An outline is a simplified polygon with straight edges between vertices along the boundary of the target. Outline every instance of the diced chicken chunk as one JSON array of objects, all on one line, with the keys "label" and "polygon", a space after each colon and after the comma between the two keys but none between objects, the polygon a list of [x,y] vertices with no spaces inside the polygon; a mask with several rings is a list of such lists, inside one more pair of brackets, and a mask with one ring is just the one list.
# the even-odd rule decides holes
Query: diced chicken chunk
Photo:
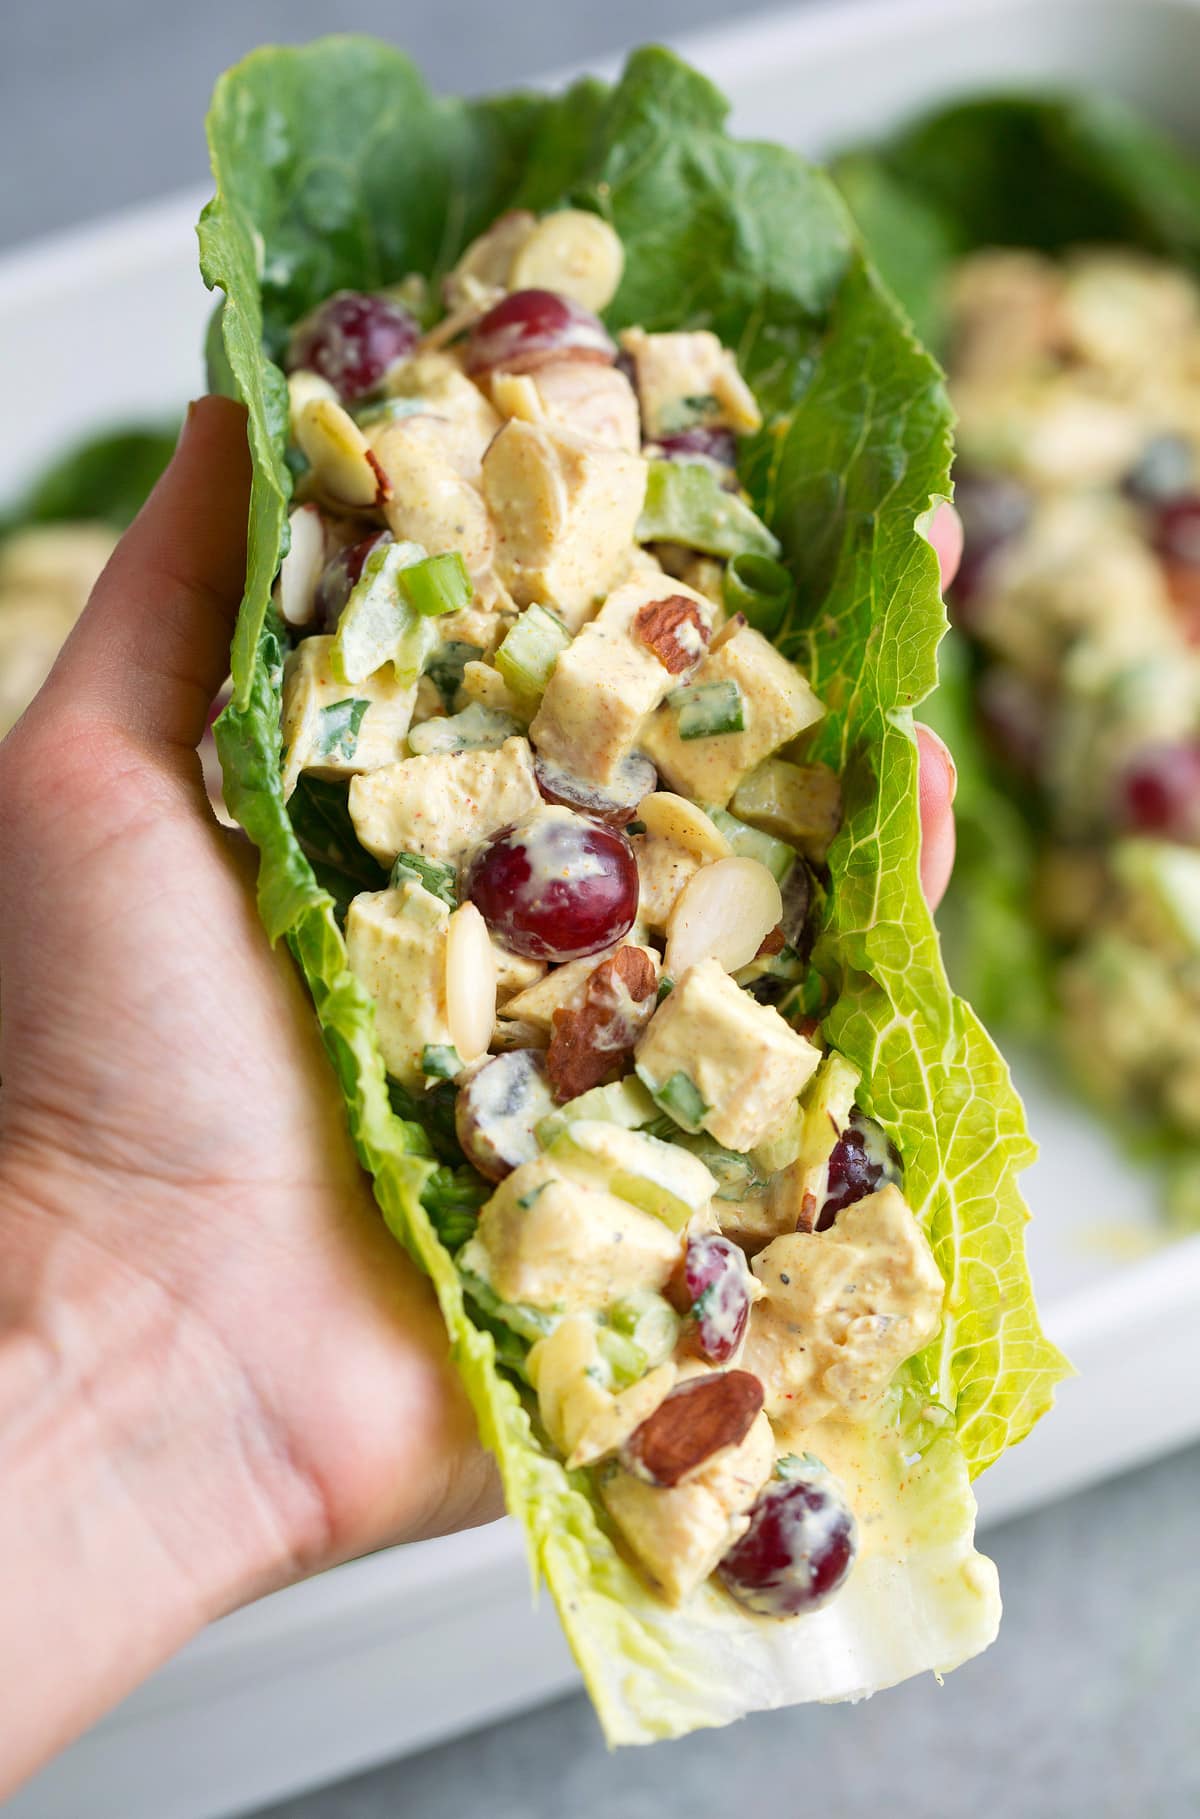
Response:
[{"label": "diced chicken chunk", "polygon": [[354,686],[336,680],[329,661],[336,640],[331,636],[313,636],[303,640],[287,659],[284,674],[282,720],[284,798],[291,796],[302,771],[328,778],[352,776],[392,764],[403,753],[416,697],[416,684],[400,685],[390,663]]},{"label": "diced chicken chunk", "polygon": [[944,1284],[928,1242],[899,1189],[891,1184],[842,1210],[828,1231],[782,1235],[761,1251],[751,1266],[767,1292],[753,1309],[743,1364],[764,1383],[766,1413],[800,1430],[833,1413],[857,1419],[869,1414],[901,1364],[934,1338],[940,1324]]},{"label": "diced chicken chunk", "polygon": [[707,959],[688,969],[656,1012],[635,1051],[639,1073],[656,1092],[667,1086],[676,1074],[686,1075],[705,1106],[698,1122],[726,1147],[745,1152],[762,1140],[783,1116],[820,1063],[820,1050],[790,1027],[774,1008],[760,1004],[739,988],[716,960]]},{"label": "diced chicken chunk", "polygon": [[530,375],[545,420],[595,442],[637,455],[641,444],[638,402],[630,382],[619,368],[599,361],[556,360]]},{"label": "diced chicken chunk", "polygon": [[774,1443],[768,1419],[759,1413],[742,1443],[715,1456],[707,1467],[674,1488],[657,1487],[623,1468],[616,1468],[600,1483],[603,1502],[635,1557],[671,1605],[680,1605],[700,1586],[747,1527],[746,1515],[773,1470]]},{"label": "diced chicken chunk", "polygon": [[638,577],[619,586],[558,658],[529,735],[540,753],[586,780],[601,786],[610,783],[636,746],[648,716],[684,678],[666,666],[648,645],[635,635],[634,622],[640,612],[657,601],[676,598],[693,603],[704,632],[690,625],[697,662],[702,658],[713,615],[711,601],[678,583],[664,584],[662,577]]},{"label": "diced chicken chunk", "polygon": [[493,532],[480,490],[460,474],[456,462],[461,456],[458,431],[448,422],[435,416],[417,415],[387,426],[375,438],[373,452],[390,485],[392,495],[383,508],[386,523],[397,539],[419,542],[431,555],[459,551],[473,576],[488,570],[494,553]]},{"label": "diced chicken chunk", "polygon": [[520,606],[538,602],[556,609],[572,631],[578,628],[605,594],[626,561],[644,497],[647,468],[641,456],[591,442],[570,430],[512,420],[496,435],[483,461],[483,492],[496,529],[496,573]]},{"label": "diced chicken chunk", "polygon": [[571,1314],[560,1321],[551,1335],[533,1345],[527,1360],[528,1375],[537,1393],[540,1419],[570,1470],[595,1462],[618,1450],[638,1425],[648,1417],[674,1386],[678,1370],[672,1363],[660,1365],[618,1394],[605,1386],[607,1372],[600,1352],[596,1322],[589,1314]]},{"label": "diced chicken chunk", "polygon": [[600,1188],[563,1179],[550,1159],[544,1156],[518,1167],[502,1182],[480,1213],[477,1238],[487,1259],[488,1282],[502,1300],[541,1308],[567,1311],[602,1310],[639,1288],[662,1289],[679,1262],[682,1242],[661,1221]]},{"label": "diced chicken chunk", "polygon": [[756,630],[744,625],[719,643],[687,680],[692,687],[734,682],[741,695],[744,730],[682,740],[675,711],[670,704],[664,704],[647,724],[641,743],[670,787],[703,803],[725,807],[741,781],[757,764],[818,721],[825,711],[806,679]]},{"label": "diced chicken chunk", "polygon": [[740,433],[756,431],[763,421],[756,400],[740,374],[735,357],[710,330],[654,334],[633,327],[620,335],[621,346],[634,360],[644,433],[648,441],[698,425],[724,425]]},{"label": "diced chicken chunk", "polygon": [[402,850],[455,862],[499,830],[524,819],[541,806],[528,741],[513,736],[497,750],[469,750],[406,758],[350,782],[349,809],[359,840],[381,863],[390,864]]},{"label": "diced chicken chunk", "polygon": [[374,1002],[376,1035],[388,1072],[412,1091],[426,1084],[421,1061],[426,1047],[451,1046],[446,997],[446,948],[451,912],[445,904],[413,882],[399,888],[357,895],[351,903],[345,927],[349,967]]}]

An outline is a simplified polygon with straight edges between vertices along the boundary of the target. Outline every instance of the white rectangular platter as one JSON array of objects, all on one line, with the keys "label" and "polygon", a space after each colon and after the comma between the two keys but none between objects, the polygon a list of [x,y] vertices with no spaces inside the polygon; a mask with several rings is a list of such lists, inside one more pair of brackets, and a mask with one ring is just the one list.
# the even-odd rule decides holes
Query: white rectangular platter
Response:
[{"label": "white rectangular platter", "polygon": [[[519,1537],[507,1521],[473,1534],[376,1555],[271,1598],[216,1625],[4,1807],[16,1819],[205,1819],[246,1809],[531,1705],[571,1686],[575,1675],[549,1605],[533,1613]],[[1173,0],[884,0],[769,16],[680,46],[733,96],[737,131],[789,142],[814,155],[881,133],[929,105],[1001,85],[1084,88],[1121,94],[1182,134],[1194,133],[1194,70],[1200,66],[1200,4]],[[1025,1180],[1035,1215],[1029,1246],[1048,1328],[1079,1368],[1054,1417],[980,1483],[982,1519],[995,1521],[1182,1444],[1200,1433],[1191,1335],[1200,1329],[1200,1238],[1169,1243],[1158,1226],[1149,1180],[1111,1147],[1102,1129],[1031,1066],[1017,1068],[1044,1155]],[[0,261],[0,344],[6,348],[6,412],[0,427],[0,499],[12,495],[39,462],[90,428],[170,414],[203,386],[198,352],[210,303],[196,275],[194,223],[203,195],[179,197]]]}]

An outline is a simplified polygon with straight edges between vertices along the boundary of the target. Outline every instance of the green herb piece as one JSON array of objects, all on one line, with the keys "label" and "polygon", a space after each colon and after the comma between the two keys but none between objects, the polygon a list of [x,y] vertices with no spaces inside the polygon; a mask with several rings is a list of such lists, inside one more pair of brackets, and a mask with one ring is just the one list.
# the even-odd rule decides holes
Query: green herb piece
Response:
[{"label": "green herb piece", "polygon": [[627,823],[624,829],[625,834],[629,837],[646,833],[646,825],[643,821],[635,819]]},{"label": "green herb piece", "polygon": [[686,741],[743,731],[745,727],[744,697],[737,681],[731,678],[716,682],[688,685],[672,691],[666,698],[676,713],[679,738]]},{"label": "green herb piece", "polygon": [[649,1091],[657,1104],[672,1120],[686,1131],[696,1132],[700,1129],[703,1117],[709,1109],[693,1080],[684,1070],[678,1070],[661,1086],[656,1086],[639,1067],[638,1076]]},{"label": "green herb piece", "polygon": [[520,701],[531,703],[540,699],[560,654],[571,643],[571,635],[559,619],[545,607],[535,603],[527,607],[512,626],[494,653],[492,661],[508,686]]},{"label": "green herb piece", "polygon": [[739,495],[724,490],[718,473],[705,462],[650,461],[644,507],[635,532],[638,542],[672,542],[716,556],[731,557],[747,552],[772,557],[779,554],[780,542]]},{"label": "green herb piece", "polygon": [[370,704],[368,700],[360,698],[347,698],[319,709],[316,748],[320,755],[331,758],[339,758],[349,761],[353,759],[363,719]]},{"label": "green herb piece", "polygon": [[422,1073],[429,1078],[439,1080],[452,1080],[461,1072],[463,1064],[455,1048],[451,1045],[440,1045],[426,1044],[422,1052]]},{"label": "green herb piece", "polygon": [[742,613],[751,626],[769,637],[774,637],[783,625],[795,586],[788,571],[781,563],[761,554],[746,552],[733,556],[725,569],[722,586],[724,604],[729,615]]},{"label": "green herb piece", "polygon": [[466,662],[483,659],[483,649],[466,641],[448,640],[436,646],[426,659],[423,671],[434,682],[448,711],[454,710],[456,696],[462,684]]},{"label": "green herb piece", "polygon": [[728,841],[735,854],[756,859],[767,868],[781,885],[785,882],[797,860],[797,852],[785,842],[742,821],[724,809],[716,806],[705,806],[705,812]]},{"label": "green herb piece", "polygon": [[656,1007],[662,1003],[674,988],[674,980],[664,973],[659,979],[656,991]]},{"label": "green herb piece", "polygon": [[453,864],[431,859],[423,855],[402,851],[393,863],[389,881],[390,888],[397,888],[405,882],[415,882],[453,909],[458,907],[457,871]]},{"label": "green herb piece", "polygon": [[473,586],[464,560],[460,552],[454,551],[427,557],[400,570],[398,577],[400,590],[414,610],[424,617],[435,617],[462,610],[469,605],[473,596]]}]

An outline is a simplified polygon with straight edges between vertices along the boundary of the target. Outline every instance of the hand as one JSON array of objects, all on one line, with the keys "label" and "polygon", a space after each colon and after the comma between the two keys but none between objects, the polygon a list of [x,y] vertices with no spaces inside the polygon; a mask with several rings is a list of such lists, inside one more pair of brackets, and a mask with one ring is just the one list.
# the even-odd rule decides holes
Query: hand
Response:
[{"label": "hand", "polygon": [[[937,909],[949,882],[955,857],[955,829],[952,806],[958,778],[952,757],[941,738],[922,723],[915,729],[920,755],[919,785],[922,838],[920,869],[923,890],[931,909]],[[935,512],[929,530],[929,540],[938,557],[943,589],[951,584],[959,566],[963,547],[962,523],[952,505],[943,504]]]},{"label": "hand", "polygon": [[[451,1367],[432,1291],[385,1231],[352,1149],[309,1003],[287,956],[270,953],[254,912],[252,853],[211,819],[195,750],[224,670],[243,569],[248,467],[243,413],[213,398],[192,409],[173,465],[115,556],[40,697],[0,751],[0,1479],[0,1672],[0,1794],[220,1610],[335,1560],[496,1514],[496,1484]],[[925,887],[949,872],[953,769],[941,743],[921,733]]]}]

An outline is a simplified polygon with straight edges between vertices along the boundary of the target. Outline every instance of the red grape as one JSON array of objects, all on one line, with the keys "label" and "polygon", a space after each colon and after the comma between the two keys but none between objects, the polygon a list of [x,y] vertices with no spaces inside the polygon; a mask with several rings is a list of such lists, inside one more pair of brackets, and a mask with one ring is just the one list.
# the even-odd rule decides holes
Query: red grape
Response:
[{"label": "red grape", "polygon": [[750,1527],[725,1555],[717,1570],[726,1588],[739,1603],[763,1616],[788,1617],[815,1611],[830,1600],[846,1580],[858,1551],[855,1517],[824,1471],[815,1468],[809,1475],[790,1475],[765,1487],[750,1512]]},{"label": "red grape", "polygon": [[1200,496],[1191,494],[1163,505],[1156,515],[1153,534],[1155,544],[1160,553],[1172,562],[1193,567],[1200,566]]},{"label": "red grape", "polygon": [[650,760],[635,752],[625,760],[611,790],[607,791],[576,777],[570,772],[540,756],[535,757],[535,775],[540,794],[550,803],[566,806],[615,827],[623,827],[635,817],[638,803],[656,788],[657,774]]},{"label": "red grape", "polygon": [[466,368],[473,374],[498,371],[523,374],[560,357],[592,358],[611,364],[618,351],[598,317],[577,302],[547,290],[531,289],[509,293],[474,325],[466,349]]},{"label": "red grape", "polygon": [[333,632],[354,586],[360,578],[367,558],[375,549],[393,540],[391,531],[380,529],[354,544],[342,548],[327,563],[318,581],[315,597],[315,621],[324,630]]},{"label": "red grape", "polygon": [[1118,816],[1123,824],[1137,831],[1187,841],[1200,840],[1200,745],[1193,741],[1159,743],[1142,748],[1128,764],[1118,784]]},{"label": "red grape", "polygon": [[734,1356],[743,1338],[750,1312],[749,1274],[742,1250],[735,1244],[722,1236],[702,1234],[689,1238],[685,1255],[684,1277],[698,1352],[712,1363],[726,1363]]},{"label": "red grape", "polygon": [[638,907],[639,883],[635,852],[624,834],[561,807],[549,807],[525,823],[498,833],[473,857],[466,875],[465,894],[477,905],[494,935],[514,953],[559,963],[594,954],[616,943],[632,926]]},{"label": "red grape", "polygon": [[816,1221],[816,1230],[823,1231],[832,1226],[838,1213],[846,1207],[874,1192],[885,1182],[898,1182],[900,1175],[900,1158],[879,1125],[855,1108],[831,1155],[828,1166],[826,1196]]},{"label": "red grape", "polygon": [[707,459],[723,467],[732,468],[736,466],[737,452],[736,440],[732,431],[722,426],[696,426],[691,428],[656,438],[657,445],[666,457],[674,459]]},{"label": "red grape", "polygon": [[308,369],[317,372],[332,385],[344,402],[357,400],[377,388],[390,368],[413,353],[419,338],[419,327],[407,310],[388,297],[344,290],[327,299],[293,328],[286,359],[286,370]]}]

